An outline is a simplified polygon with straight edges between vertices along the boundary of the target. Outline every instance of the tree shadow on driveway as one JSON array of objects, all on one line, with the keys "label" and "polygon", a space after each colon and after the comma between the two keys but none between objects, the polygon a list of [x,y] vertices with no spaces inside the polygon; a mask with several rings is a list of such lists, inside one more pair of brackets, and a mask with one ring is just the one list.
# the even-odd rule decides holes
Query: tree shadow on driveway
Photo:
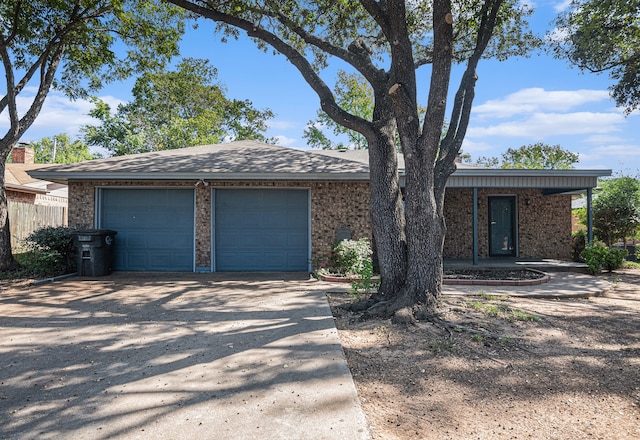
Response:
[{"label": "tree shadow on driveway", "polygon": [[325,297],[309,280],[287,276],[246,275],[117,273],[99,280],[72,278],[61,282],[3,292],[0,298],[0,438],[304,438],[349,438],[367,438],[364,421]]}]

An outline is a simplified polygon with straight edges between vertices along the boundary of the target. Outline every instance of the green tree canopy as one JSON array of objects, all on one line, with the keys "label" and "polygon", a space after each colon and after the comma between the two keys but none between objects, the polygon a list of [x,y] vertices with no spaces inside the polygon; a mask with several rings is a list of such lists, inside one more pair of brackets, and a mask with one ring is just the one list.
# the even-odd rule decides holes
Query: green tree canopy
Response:
[{"label": "green tree canopy", "polygon": [[[11,251],[4,176],[4,164],[13,146],[37,118],[44,102],[52,87],[62,91],[71,98],[83,97],[103,86],[107,82],[127,77],[133,73],[161,67],[171,56],[177,54],[178,41],[183,29],[183,14],[166,2],[158,0],[82,0],[71,1],[49,0],[3,0],[0,4],[0,53],[2,77],[5,81],[4,94],[0,99],[0,115],[9,119],[9,127],[4,135],[0,135],[0,271],[15,266]],[[34,98],[25,97],[28,102],[26,111],[20,113],[16,102],[24,97],[27,86],[36,90]]]},{"label": "green tree canopy", "polygon": [[579,155],[562,148],[558,145],[549,145],[542,143],[537,143],[526,145],[516,149],[510,148],[505,152],[501,154],[501,158],[493,157],[480,157],[474,162],[469,154],[462,159],[467,163],[473,163],[476,165],[492,168],[538,169],[556,169],[560,170],[573,169],[575,164],[579,162]]},{"label": "green tree canopy", "polygon": [[88,145],[80,140],[71,141],[70,137],[65,132],[51,137],[46,137],[36,142],[32,142],[29,146],[34,150],[35,156],[35,163],[51,163],[64,164],[80,162],[100,158],[99,154],[91,153]]},{"label": "green tree canopy", "polygon": [[574,0],[571,9],[557,20],[557,25],[555,53],[559,57],[565,58],[583,70],[597,73],[608,72],[614,83],[610,88],[613,97],[618,105],[625,108],[627,113],[640,108],[640,0]]},{"label": "green tree canopy", "polygon": [[[344,127],[333,120],[323,111],[319,108],[316,121],[310,121],[305,130],[303,136],[307,140],[307,144],[313,148],[326,149],[342,149],[346,148],[357,149],[367,149],[367,141],[362,134]],[[373,118],[374,96],[370,85],[359,75],[340,70],[334,88],[337,104],[351,113],[369,121]],[[347,144],[331,142],[323,130],[328,129],[336,136],[347,136]]]},{"label": "green tree canopy", "polygon": [[239,140],[250,139],[269,141],[263,134],[267,129],[267,121],[275,116],[269,109],[261,111],[254,108],[249,100],[227,99],[223,85],[215,83],[217,71],[207,60],[186,58],[172,71],[148,72],[136,80],[132,93],[134,98],[130,103],[119,105],[114,115],[106,103],[96,99],[91,115],[102,123],[83,127],[84,140],[90,145],[104,148],[112,155],[120,155],[179,148],[220,142],[227,139]]},{"label": "green tree canopy", "polygon": [[593,201],[592,209],[594,234],[609,246],[636,234],[640,224],[640,183],[637,179],[630,177],[621,177],[601,181],[601,189]]},{"label": "green tree canopy", "polygon": [[553,146],[542,143],[535,143],[515,149],[509,148],[502,156],[501,168],[543,169],[556,169],[560,170],[573,169],[575,164],[579,162],[579,154],[563,149],[558,144]]},{"label": "green tree canopy", "polygon": [[[454,161],[467,131],[477,78],[477,67],[482,58],[506,59],[511,56],[522,55],[539,42],[529,31],[526,20],[530,10],[517,0],[406,0],[277,1],[169,0],[170,2],[217,23],[225,38],[235,38],[243,31],[263,49],[271,48],[286,57],[319,97],[321,109],[337,124],[361,134],[367,141],[369,153],[371,220],[381,274],[381,282],[376,304],[366,312],[371,315],[397,316],[396,311],[405,310],[408,317],[434,313],[440,302],[442,274],[442,258],[445,230],[443,208],[445,183],[455,168]],[[342,62],[369,84],[374,98],[370,120],[342,106],[323,74],[323,68],[334,62]],[[455,63],[466,64],[453,104],[447,106],[452,68]],[[425,96],[419,97],[416,71],[427,63],[431,68],[431,83]],[[400,191],[396,142],[398,138],[405,158],[405,205]],[[419,118],[419,99],[425,99],[426,116]],[[445,114],[449,109],[448,126],[443,137]]]}]

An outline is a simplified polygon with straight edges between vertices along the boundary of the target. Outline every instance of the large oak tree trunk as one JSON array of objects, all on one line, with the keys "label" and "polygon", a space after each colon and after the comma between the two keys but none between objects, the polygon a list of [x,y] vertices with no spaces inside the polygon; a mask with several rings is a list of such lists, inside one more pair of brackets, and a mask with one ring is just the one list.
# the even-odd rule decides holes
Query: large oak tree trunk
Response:
[{"label": "large oak tree trunk", "polygon": [[393,121],[388,121],[381,129],[377,130],[375,139],[369,139],[371,221],[381,277],[381,284],[378,290],[377,300],[386,300],[400,290],[405,283],[407,270],[406,247],[404,216],[398,170],[398,162],[395,141],[395,125]]},{"label": "large oak tree trunk", "polygon": [[399,322],[412,321],[416,318],[425,319],[437,313],[441,299],[441,288],[443,273],[443,251],[446,228],[443,211],[444,197],[444,183],[439,181],[432,171],[425,174],[425,167],[418,164],[424,159],[419,149],[410,152],[410,160],[405,161],[405,205],[404,209],[406,242],[406,276],[402,286],[394,290],[384,298],[378,298],[378,302],[368,310],[364,317],[373,316],[393,317]]}]

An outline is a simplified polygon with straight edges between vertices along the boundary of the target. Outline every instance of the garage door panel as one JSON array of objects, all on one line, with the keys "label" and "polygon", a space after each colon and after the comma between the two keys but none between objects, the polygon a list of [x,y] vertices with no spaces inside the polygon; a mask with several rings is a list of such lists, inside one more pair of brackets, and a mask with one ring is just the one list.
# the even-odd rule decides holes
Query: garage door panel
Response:
[{"label": "garage door panel", "polygon": [[242,267],[242,270],[250,271],[257,270],[264,264],[262,252],[238,251],[231,251],[229,252],[219,252],[217,256],[221,263],[219,269],[220,270],[237,270],[236,267]]},{"label": "garage door panel", "polygon": [[110,227],[118,232],[116,238],[118,246],[124,246],[132,250],[139,249],[145,249],[147,246],[147,241],[146,234],[142,232],[129,231],[123,230],[122,224],[119,229],[115,229],[115,227]]},{"label": "garage door panel", "polygon": [[287,254],[274,252],[272,253],[267,252],[265,255],[265,263],[264,261],[265,270],[275,271],[279,271],[286,270],[285,268],[289,266],[289,259]]},{"label": "garage door panel", "polygon": [[235,249],[240,250],[249,250],[261,247],[262,235],[258,232],[254,231],[238,230],[228,229],[229,233],[219,238],[218,248],[222,250],[231,250]]},{"label": "garage door panel", "polygon": [[102,202],[100,227],[117,231],[115,251],[116,255],[114,269],[123,270],[192,271],[194,258],[194,198],[192,189],[130,189],[109,188],[102,190]]},{"label": "garage door panel", "polygon": [[215,192],[215,209],[214,252],[217,271],[251,270],[258,271],[303,271],[308,269],[309,225],[308,190],[258,189],[220,189]]},{"label": "garage door panel", "polygon": [[308,241],[308,238],[306,234],[298,233],[288,233],[286,239],[287,247],[300,249],[307,245]]},{"label": "garage door panel", "polygon": [[267,231],[262,237],[262,243],[263,247],[271,248],[274,249],[283,248],[283,244],[288,244],[287,237],[287,231]]}]

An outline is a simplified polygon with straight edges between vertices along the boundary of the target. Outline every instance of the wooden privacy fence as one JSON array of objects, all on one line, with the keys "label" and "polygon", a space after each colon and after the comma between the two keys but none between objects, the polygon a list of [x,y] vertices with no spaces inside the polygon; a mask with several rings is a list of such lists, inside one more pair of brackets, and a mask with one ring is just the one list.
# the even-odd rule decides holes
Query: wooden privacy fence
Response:
[{"label": "wooden privacy fence", "polygon": [[12,249],[17,252],[23,247],[25,239],[34,231],[42,227],[49,226],[67,226],[67,207],[55,206],[37,205],[26,203],[9,201],[8,204]]}]

